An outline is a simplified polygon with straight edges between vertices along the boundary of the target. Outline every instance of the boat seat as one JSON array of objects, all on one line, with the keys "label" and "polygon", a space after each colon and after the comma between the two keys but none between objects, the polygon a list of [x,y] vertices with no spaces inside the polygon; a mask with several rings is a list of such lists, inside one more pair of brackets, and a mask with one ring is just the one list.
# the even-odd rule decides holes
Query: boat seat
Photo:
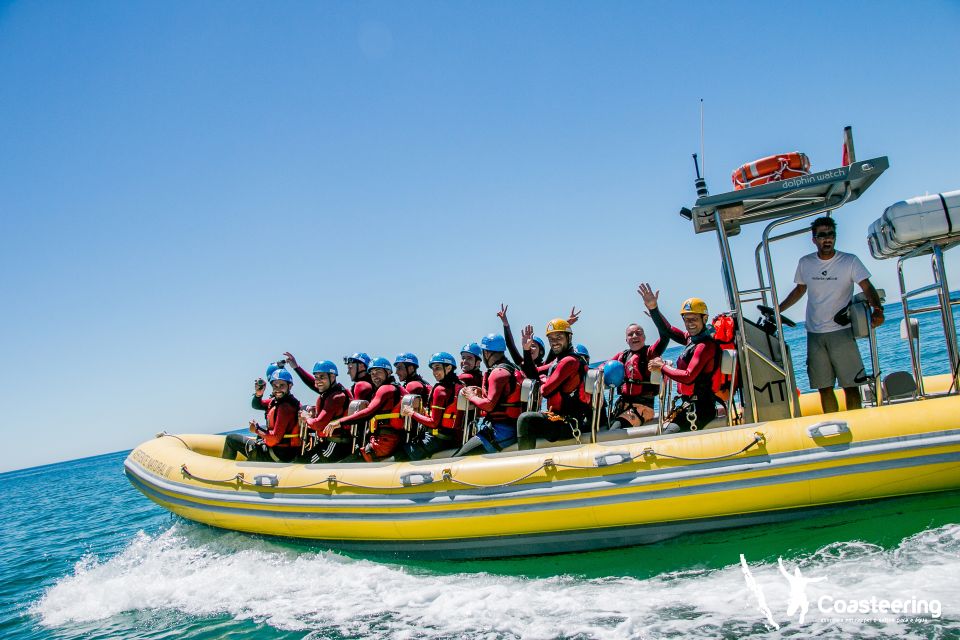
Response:
[{"label": "boat seat", "polygon": [[916,398],[917,388],[916,382],[912,374],[906,371],[895,371],[884,377],[883,382],[884,396],[891,400],[910,398]]}]

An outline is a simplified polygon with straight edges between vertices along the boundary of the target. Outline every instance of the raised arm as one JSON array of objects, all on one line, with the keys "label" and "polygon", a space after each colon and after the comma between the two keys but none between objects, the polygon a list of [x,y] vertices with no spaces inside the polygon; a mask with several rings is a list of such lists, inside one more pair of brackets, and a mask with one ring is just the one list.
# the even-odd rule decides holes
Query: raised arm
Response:
[{"label": "raised arm", "polygon": [[299,364],[291,352],[285,352],[283,355],[301,380],[306,386],[315,392],[318,392],[315,380],[312,375],[306,372]]},{"label": "raised arm", "polygon": [[501,304],[501,310],[496,314],[501,320],[503,328],[503,332],[508,350],[512,361],[519,366],[522,361],[523,357],[517,347],[513,337],[512,332],[507,316],[508,305]]},{"label": "raised arm", "polygon": [[525,376],[530,379],[538,379],[539,373],[537,366],[533,361],[532,352],[533,336],[534,330],[532,325],[527,325],[522,331],[522,343],[524,351],[523,357],[520,366]]}]

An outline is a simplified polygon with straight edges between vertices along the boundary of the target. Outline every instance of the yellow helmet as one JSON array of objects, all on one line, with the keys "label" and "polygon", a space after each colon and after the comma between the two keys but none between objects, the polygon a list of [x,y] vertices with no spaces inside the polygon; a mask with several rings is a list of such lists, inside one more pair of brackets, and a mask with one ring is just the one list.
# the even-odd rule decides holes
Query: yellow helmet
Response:
[{"label": "yellow helmet", "polygon": [[573,334],[570,323],[566,320],[561,318],[556,318],[547,323],[545,335],[549,335],[552,333],[566,333]]},{"label": "yellow helmet", "polygon": [[693,297],[685,300],[681,306],[680,313],[681,315],[690,313],[695,314],[708,315],[708,311],[706,303],[702,299]]}]

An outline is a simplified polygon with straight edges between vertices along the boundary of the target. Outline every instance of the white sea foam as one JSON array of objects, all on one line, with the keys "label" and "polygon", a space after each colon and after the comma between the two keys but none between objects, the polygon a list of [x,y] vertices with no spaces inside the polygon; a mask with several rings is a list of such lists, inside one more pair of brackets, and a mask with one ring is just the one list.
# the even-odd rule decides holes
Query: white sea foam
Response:
[{"label": "white sea foam", "polygon": [[710,637],[753,634],[771,638],[792,634],[842,636],[855,632],[864,637],[910,635],[910,623],[890,621],[870,624],[849,620],[822,621],[815,600],[825,592],[843,598],[937,598],[943,605],[942,618],[914,623],[957,629],[960,611],[960,525],[950,525],[916,534],[891,551],[857,542],[833,543],[804,558],[786,560],[789,567],[799,564],[805,576],[828,578],[808,587],[812,607],[803,630],[785,612],[790,587],[778,572],[776,561],[761,562],[744,549],[749,567],[782,629],[768,628],[746,583],[737,557],[722,569],[663,574],[646,580],[626,577],[588,579],[566,576],[538,579],[480,573],[440,574],[325,553],[300,552],[276,543],[238,534],[208,532],[180,524],[155,537],[140,533],[122,553],[106,561],[88,557],[76,565],[74,573],[50,588],[31,610],[48,628],[107,619],[124,612],[169,611],[200,617],[219,615],[255,620],[280,629],[375,638],[509,637],[553,639],[558,637],[609,638]]}]

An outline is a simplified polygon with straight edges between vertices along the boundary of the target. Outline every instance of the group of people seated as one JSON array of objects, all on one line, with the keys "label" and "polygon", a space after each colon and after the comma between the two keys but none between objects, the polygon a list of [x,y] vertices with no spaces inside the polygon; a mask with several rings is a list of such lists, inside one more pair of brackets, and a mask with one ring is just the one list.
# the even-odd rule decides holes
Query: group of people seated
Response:
[{"label": "group of people seated", "polygon": [[[221,456],[235,460],[238,454],[255,461],[322,463],[425,459],[442,452],[444,457],[498,452],[516,443],[520,450],[535,448],[538,437],[552,442],[577,437],[591,428],[591,396],[585,391],[590,352],[573,341],[573,326],[581,313],[574,308],[567,319],[557,318],[546,324],[546,342],[535,335],[531,324],[521,330],[521,350],[516,346],[507,316],[507,307],[502,305],[498,314],[504,331],[461,346],[459,362],[450,352],[435,352],[428,362],[434,381],[431,385],[419,374],[419,360],[413,353],[400,353],[392,361],[358,352],[342,359],[351,382],[349,389],[338,381],[339,367],[330,360],[317,361],[309,374],[290,352],[256,381],[251,406],[266,413],[264,425],[252,420],[248,428],[256,437],[228,434]],[[651,379],[656,373],[677,382],[678,398],[668,418],[672,431],[700,429],[717,416],[714,382],[720,354],[704,301],[692,297],[680,309],[684,330],[671,325],[658,309],[658,292],[644,282],[637,289],[658,332],[658,340],[648,346],[643,328],[634,322],[626,327],[626,348],[607,361],[622,364],[623,377],[607,428],[637,427],[652,420],[660,385]],[[524,380],[537,381],[546,410],[522,411],[521,390]],[[303,406],[292,394],[293,372],[318,396],[314,405]],[[660,358],[671,339],[685,347],[673,367]],[[468,413],[480,416],[476,424],[467,424]],[[458,400],[460,396],[469,404],[466,410]]]}]

